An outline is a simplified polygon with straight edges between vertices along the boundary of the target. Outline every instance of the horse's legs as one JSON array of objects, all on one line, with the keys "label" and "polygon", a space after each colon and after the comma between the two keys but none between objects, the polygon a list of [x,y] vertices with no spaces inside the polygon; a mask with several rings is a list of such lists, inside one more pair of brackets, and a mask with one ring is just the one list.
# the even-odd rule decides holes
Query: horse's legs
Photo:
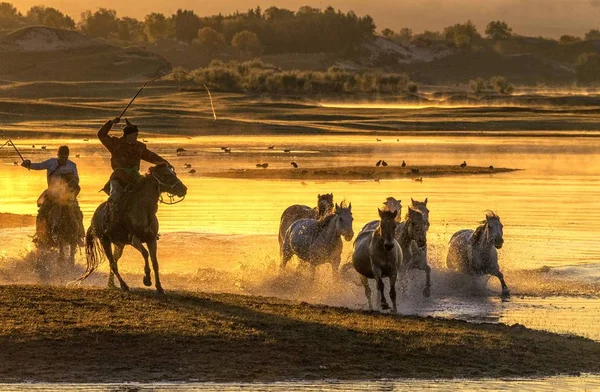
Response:
[{"label": "horse's legs", "polygon": [[132,236],[131,245],[141,253],[144,259],[145,264],[144,267],[144,271],[145,275],[143,279],[144,286],[150,287],[152,285],[151,276],[150,277],[151,272],[149,262],[149,253],[143,245],[141,241],[136,236]]},{"label": "horse's legs", "polygon": [[108,238],[104,237],[100,241],[106,255],[109,261],[111,270],[117,278],[120,284],[122,290],[127,291],[129,290],[129,288],[120,275],[118,269],[117,262],[114,257],[111,247],[111,243]]},{"label": "horse's legs", "polygon": [[426,297],[430,297],[431,293],[431,288],[430,290],[431,282],[430,278],[431,268],[426,264],[424,268],[423,268],[425,272],[426,276],[426,281],[425,286],[423,292],[423,296]]},{"label": "horse's legs", "polygon": [[156,239],[152,239],[152,240],[147,242],[147,244],[150,255],[155,276],[155,285],[156,289],[159,294],[164,294],[164,289],[162,288],[159,276],[159,267],[157,257],[157,243]]},{"label": "horse's legs", "polygon": [[384,292],[384,283],[382,277],[382,272],[380,268],[378,267],[373,266],[372,271],[377,285],[377,289],[380,296],[381,309],[384,310],[388,310],[389,306],[385,297]]},{"label": "horse's legs", "polygon": [[75,265],[75,256],[77,249],[77,243],[71,243],[70,246],[69,262],[69,266],[72,267]]},{"label": "horse's legs", "polygon": [[[116,264],[118,262],[122,256],[124,249],[125,245],[121,245],[115,244],[113,250],[113,256],[115,260]],[[109,288],[114,288],[116,287],[114,281],[114,274],[112,270],[112,268],[109,272],[108,285]]]},{"label": "horse's legs", "polygon": [[389,277],[390,293],[389,291],[390,298],[392,302],[393,312],[397,313],[396,289],[397,271],[393,269],[392,270]]},{"label": "horse's legs", "polygon": [[292,257],[293,255],[293,251],[291,248],[291,244],[290,246],[289,241],[284,241],[283,248],[281,253],[281,257],[280,270],[284,270],[287,264]]},{"label": "horse's legs", "polygon": [[505,282],[502,272],[498,271],[494,276],[496,276],[500,281],[502,288],[502,295],[503,297],[507,297],[510,296],[510,292]]},{"label": "horse's legs", "polygon": [[369,310],[371,311],[373,310],[371,298],[371,290],[369,285],[368,280],[365,276],[361,275],[360,274],[360,279],[363,286],[368,303]]}]

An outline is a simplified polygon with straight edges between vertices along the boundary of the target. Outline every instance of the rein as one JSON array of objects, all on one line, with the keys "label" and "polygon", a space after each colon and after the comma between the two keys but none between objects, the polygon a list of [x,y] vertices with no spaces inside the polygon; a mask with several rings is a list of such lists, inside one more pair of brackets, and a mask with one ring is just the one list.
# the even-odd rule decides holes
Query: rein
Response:
[{"label": "rein", "polygon": [[[160,203],[168,205],[172,205],[177,204],[181,202],[185,199],[185,196],[181,197],[179,200],[175,201],[174,200],[176,196],[173,192],[174,189],[178,184],[183,183],[179,179],[173,184],[168,184],[161,181],[152,171],[152,178],[157,182],[158,190],[160,195],[159,200]],[[166,192],[170,202],[165,202],[162,195],[163,192]],[[170,190],[165,191],[161,191],[161,186]]]}]

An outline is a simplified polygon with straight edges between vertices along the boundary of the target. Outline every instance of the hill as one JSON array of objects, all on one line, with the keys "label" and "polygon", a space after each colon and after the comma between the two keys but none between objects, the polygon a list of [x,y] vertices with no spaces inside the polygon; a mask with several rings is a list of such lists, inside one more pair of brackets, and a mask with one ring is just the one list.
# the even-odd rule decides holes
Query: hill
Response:
[{"label": "hill", "polygon": [[41,81],[45,80],[64,81],[117,81],[139,79],[171,68],[167,60],[155,53],[134,47],[122,48],[89,38],[77,32],[42,26],[33,26],[14,31],[0,39],[0,55],[3,60],[0,64],[0,79],[12,81]]}]

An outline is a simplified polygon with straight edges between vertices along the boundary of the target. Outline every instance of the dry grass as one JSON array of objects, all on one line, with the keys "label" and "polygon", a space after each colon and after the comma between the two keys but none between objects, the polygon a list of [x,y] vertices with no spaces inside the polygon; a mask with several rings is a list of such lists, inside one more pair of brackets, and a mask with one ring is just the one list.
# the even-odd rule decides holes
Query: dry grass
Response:
[{"label": "dry grass", "polygon": [[600,371],[600,344],[586,339],[529,330],[521,326],[483,325],[429,318],[403,317],[282,301],[278,299],[221,294],[171,293],[161,297],[148,290],[125,293],[117,290],[71,289],[35,286],[2,286],[0,290],[0,345],[0,382],[32,380],[53,382],[156,381],[162,380],[183,381],[194,379],[205,381],[271,381],[293,379],[369,379],[387,377],[414,377],[418,378],[536,376],[564,373]]}]

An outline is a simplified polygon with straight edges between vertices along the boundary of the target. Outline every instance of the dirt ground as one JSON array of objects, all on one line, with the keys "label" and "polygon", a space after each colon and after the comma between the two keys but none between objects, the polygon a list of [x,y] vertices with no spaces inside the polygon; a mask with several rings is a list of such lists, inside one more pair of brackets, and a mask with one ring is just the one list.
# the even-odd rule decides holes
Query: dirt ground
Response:
[{"label": "dirt ground", "polygon": [[38,286],[2,286],[0,293],[0,382],[41,381],[45,382],[272,381],[295,379],[372,379],[389,377],[433,378],[535,376],[600,371],[600,344],[584,338],[530,330],[521,326],[478,324],[430,318],[408,317],[289,302],[272,298],[217,294],[172,292],[160,297],[150,290],[138,290],[128,293],[119,290],[73,289]]}]

